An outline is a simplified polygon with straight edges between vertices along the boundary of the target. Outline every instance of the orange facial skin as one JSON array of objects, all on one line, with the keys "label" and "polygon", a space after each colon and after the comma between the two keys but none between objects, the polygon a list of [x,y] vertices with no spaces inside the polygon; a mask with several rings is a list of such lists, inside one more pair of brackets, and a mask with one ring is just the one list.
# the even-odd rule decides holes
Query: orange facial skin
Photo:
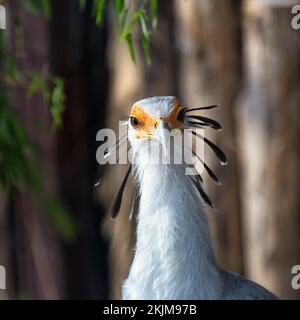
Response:
[{"label": "orange facial skin", "polygon": [[182,122],[177,120],[178,113],[180,110],[181,109],[181,105],[178,99],[176,98],[174,101],[172,108],[168,116],[159,118],[166,123],[171,130],[174,129],[178,129],[182,128],[183,123]]},{"label": "orange facial skin", "polygon": [[177,120],[177,116],[179,111],[181,107],[179,100],[175,98],[171,111],[168,116],[159,118],[151,117],[148,113],[143,110],[144,109],[137,104],[133,105],[130,116],[137,118],[141,124],[137,127],[135,127],[136,131],[136,139],[151,139],[154,132],[161,121],[164,121],[170,129],[178,129],[182,128],[183,124],[182,122]]},{"label": "orange facial skin", "polygon": [[132,116],[138,119],[140,123],[140,126],[136,127],[135,126],[136,132],[136,138],[138,139],[147,138],[151,138],[160,121],[159,119],[149,116],[140,106],[136,105],[134,105],[131,111],[131,116]]}]

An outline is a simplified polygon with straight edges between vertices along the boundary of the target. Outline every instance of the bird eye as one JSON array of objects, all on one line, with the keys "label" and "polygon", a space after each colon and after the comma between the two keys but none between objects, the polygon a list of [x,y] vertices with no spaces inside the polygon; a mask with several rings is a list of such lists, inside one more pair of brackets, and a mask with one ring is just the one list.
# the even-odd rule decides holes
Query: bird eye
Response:
[{"label": "bird eye", "polygon": [[184,122],[185,116],[185,109],[180,109],[177,115],[177,121]]},{"label": "bird eye", "polygon": [[130,122],[132,126],[133,127],[135,128],[141,125],[141,123],[138,119],[138,118],[131,116],[130,117]]}]

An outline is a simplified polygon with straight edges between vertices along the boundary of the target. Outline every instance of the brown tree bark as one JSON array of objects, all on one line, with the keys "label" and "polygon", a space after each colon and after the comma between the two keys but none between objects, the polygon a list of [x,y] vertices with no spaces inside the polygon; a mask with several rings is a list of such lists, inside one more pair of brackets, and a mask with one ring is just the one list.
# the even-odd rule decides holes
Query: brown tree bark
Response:
[{"label": "brown tree bark", "polygon": [[[175,13],[175,0],[170,0],[168,1],[159,1],[158,22],[159,20],[158,30],[154,31],[151,37],[151,50],[152,62],[148,67],[142,59],[143,63],[143,85],[144,97],[159,96],[177,95],[178,91],[178,54],[176,46],[176,34],[175,30],[176,26]],[[142,51],[139,56],[143,56]]]},{"label": "brown tree bark", "polygon": [[11,273],[7,274],[7,270],[11,270],[10,260],[9,247],[9,243],[8,222],[8,218],[6,213],[7,211],[7,198],[3,195],[1,193],[0,198],[0,266],[4,267],[6,271],[6,290],[0,290],[0,300],[8,299],[9,296],[8,291],[12,297],[13,293],[13,286],[10,285],[8,289],[8,283],[11,283],[11,279],[13,279]]},{"label": "brown tree bark", "polygon": [[243,26],[244,34],[244,52],[245,86],[241,98],[240,109],[238,115],[241,157],[243,171],[243,227],[245,234],[246,271],[249,276],[265,286],[283,298],[299,298],[299,291],[292,290],[291,283],[291,267],[300,262],[299,231],[300,213],[299,180],[300,147],[299,143],[300,95],[299,89],[300,79],[300,33],[291,28],[291,6],[284,1],[251,1],[244,2],[243,14],[245,18]]},{"label": "brown tree bark", "polygon": [[57,156],[56,160],[60,193],[64,202],[72,214],[77,227],[76,242],[64,245],[64,260],[67,271],[65,279],[67,288],[66,297],[77,299],[107,299],[108,289],[107,248],[106,241],[101,237],[100,228],[104,215],[103,205],[96,200],[94,185],[97,171],[96,154],[97,147],[96,140],[96,134],[98,130],[106,126],[106,104],[108,85],[108,76],[106,60],[107,36],[107,31],[105,23],[101,27],[96,26],[95,19],[92,15],[92,0],[87,1],[85,11],[80,13],[78,1],[69,0],[63,1],[56,0],[52,1],[53,15],[51,25],[51,65],[54,73],[60,75],[65,81],[67,98],[65,111],[63,117],[63,128],[57,138]]},{"label": "brown tree bark", "polygon": [[[48,221],[43,208],[37,205],[30,191],[26,189],[21,194],[9,202],[8,219],[10,223],[10,233],[9,246],[12,261],[10,265],[12,269],[8,270],[8,274],[13,274],[14,280],[14,298],[58,299],[62,297],[64,287],[62,279],[63,273],[59,240]],[[9,1],[8,6],[8,13],[19,16],[20,24],[8,25],[8,41],[9,53],[16,59],[18,67],[22,70],[34,70],[40,72],[49,59],[48,32],[48,23],[40,17],[33,17],[25,11],[21,3],[16,1]],[[11,104],[15,106],[31,139],[39,149],[39,161],[43,164],[45,183],[42,187],[41,195],[56,193],[57,186],[55,177],[54,154],[55,140],[48,134],[51,122],[49,111],[45,107],[40,96],[36,96],[29,100],[27,90],[22,88],[10,90]],[[39,29],[38,33],[32,32]],[[27,41],[22,38],[23,34]]]},{"label": "brown tree bark", "polygon": [[[7,207],[8,198],[6,194],[0,194],[0,265],[4,267],[7,270],[11,269],[10,261],[9,246],[9,233],[8,222]],[[0,301],[8,298],[10,293],[11,297],[13,294],[13,285],[10,285],[8,290],[8,283],[12,283],[11,279],[13,278],[10,272],[8,277],[6,272],[6,284],[7,290],[0,290]],[[1,92],[6,90],[5,86],[4,81],[5,78],[3,61],[0,61],[0,86],[1,94],[4,94]],[[1,102],[0,108],[2,108],[3,98]],[[1,33],[5,31],[0,31]],[[8,281],[9,276],[10,278]],[[2,37],[1,40],[2,42]],[[9,295],[8,293],[9,290]]]},{"label": "brown tree bark", "polygon": [[176,0],[178,18],[176,31],[179,37],[180,61],[179,79],[180,83],[180,96],[187,107],[191,107],[220,104],[221,107],[205,114],[220,121],[224,128],[221,133],[210,132],[206,129],[206,136],[217,142],[228,156],[228,165],[221,168],[210,154],[206,147],[205,151],[205,159],[218,175],[223,183],[222,187],[216,187],[211,183],[207,181],[207,189],[219,213],[208,212],[217,258],[224,268],[243,273],[243,259],[240,214],[239,178],[236,152],[234,112],[235,100],[239,92],[241,77],[241,62],[240,1],[216,0],[186,1]]}]

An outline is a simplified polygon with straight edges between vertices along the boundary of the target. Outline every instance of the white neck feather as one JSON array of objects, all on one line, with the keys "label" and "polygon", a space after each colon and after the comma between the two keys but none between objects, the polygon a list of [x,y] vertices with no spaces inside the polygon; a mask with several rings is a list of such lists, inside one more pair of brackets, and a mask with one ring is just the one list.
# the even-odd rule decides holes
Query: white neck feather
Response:
[{"label": "white neck feather", "polygon": [[221,272],[215,261],[210,239],[206,217],[199,197],[185,173],[185,167],[181,165],[159,165],[139,166],[138,178],[140,185],[141,195],[140,208],[138,216],[136,252],[129,276],[123,286],[123,299],[195,299],[208,298],[215,299],[219,297],[222,286]]}]

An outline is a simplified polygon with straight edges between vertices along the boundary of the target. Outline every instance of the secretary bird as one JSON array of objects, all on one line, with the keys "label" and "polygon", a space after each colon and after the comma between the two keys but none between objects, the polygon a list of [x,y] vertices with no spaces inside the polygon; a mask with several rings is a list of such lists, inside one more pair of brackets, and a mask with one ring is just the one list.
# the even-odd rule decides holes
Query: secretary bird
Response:
[{"label": "secretary bird", "polygon": [[[212,149],[222,164],[226,164],[226,157],[222,150],[209,140],[197,132],[199,128],[209,128],[220,130],[221,126],[217,121],[203,116],[192,114],[192,112],[209,110],[217,106],[211,106],[188,109],[182,106],[177,98],[172,96],[144,98],[133,105],[128,122],[128,138],[132,150],[133,160],[126,173],[116,197],[112,210],[112,218],[116,217],[120,209],[123,192],[130,173],[133,172],[138,190],[132,208],[132,212],[137,218],[137,238],[134,259],[130,269],[129,275],[122,288],[122,299],[277,299],[274,295],[261,286],[239,275],[222,270],[216,261],[211,243],[206,215],[205,216],[203,205],[214,206],[203,189],[203,181],[199,171],[192,174],[187,174],[187,169],[190,165],[183,161],[179,163],[163,161],[154,163],[148,155],[150,148],[152,153],[162,155],[161,159],[168,156],[171,161],[176,153],[176,146],[170,146],[167,133],[175,131],[175,135],[186,131],[195,139],[200,139]],[[202,164],[204,169],[215,182],[219,183],[218,178],[196,152],[190,149]],[[106,150],[106,156],[110,156],[113,150],[117,150],[127,140],[127,136],[125,140],[120,139],[115,146]],[[184,142],[179,148],[186,150]]]}]

